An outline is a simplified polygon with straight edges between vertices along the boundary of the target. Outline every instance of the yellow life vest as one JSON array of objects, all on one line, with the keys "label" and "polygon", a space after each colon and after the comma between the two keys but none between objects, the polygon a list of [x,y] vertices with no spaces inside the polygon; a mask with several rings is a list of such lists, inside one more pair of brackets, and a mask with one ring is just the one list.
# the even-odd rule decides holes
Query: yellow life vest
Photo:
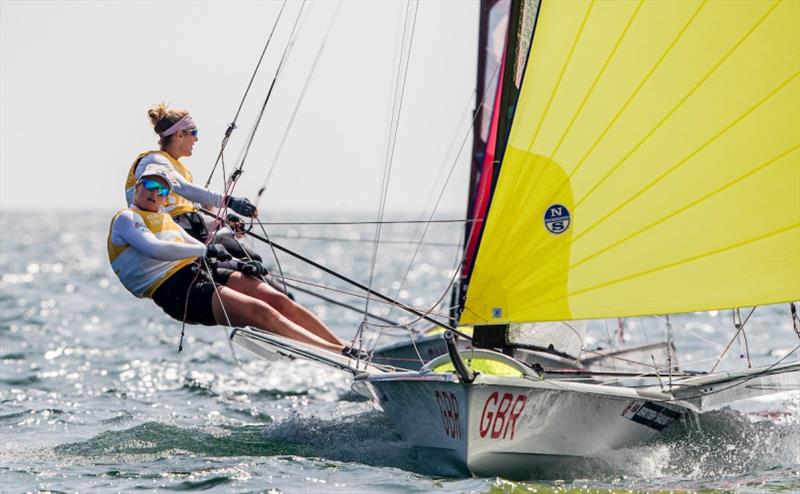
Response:
[{"label": "yellow life vest", "polygon": [[147,212],[134,207],[116,213],[112,219],[107,240],[108,257],[113,270],[124,286],[135,296],[150,298],[160,285],[181,268],[194,262],[194,258],[190,258],[173,261],[164,261],[151,258],[133,248],[129,244],[117,245],[113,243],[112,238],[113,225],[117,218],[122,212],[130,210],[142,218],[146,227],[160,240],[186,243],[181,234],[181,229],[169,214],[160,212]]},{"label": "yellow life vest", "polygon": [[[125,190],[129,198],[133,195],[127,193],[136,186],[138,179],[134,173],[140,161],[146,156],[150,154],[158,154],[166,158],[172,166],[175,172],[179,173],[186,181],[193,183],[192,174],[186,166],[166,152],[158,150],[144,152],[138,155],[134,161],[129,171],[125,184]],[[185,213],[198,211],[195,204],[183,197],[171,191],[165,203],[164,210],[170,214],[173,218]]]}]

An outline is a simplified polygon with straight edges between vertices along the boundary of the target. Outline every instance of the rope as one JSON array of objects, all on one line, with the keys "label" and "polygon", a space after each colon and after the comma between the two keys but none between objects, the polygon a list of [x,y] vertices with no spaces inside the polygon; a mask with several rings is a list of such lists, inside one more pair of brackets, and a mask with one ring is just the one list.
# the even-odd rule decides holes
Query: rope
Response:
[{"label": "rope", "polygon": [[234,129],[236,129],[236,123],[245,101],[260,67],[275,30],[286,6],[287,0],[284,0],[266,42],[240,102],[232,121],[228,126],[224,135],[218,155],[207,180],[204,188],[208,188],[218,165],[221,161],[223,165],[223,176],[224,174],[224,163],[223,154]]},{"label": "rope", "polygon": [[[272,233],[271,238],[278,238],[296,240],[304,240],[330,242],[365,243],[371,243],[372,239],[352,238],[343,237],[321,236],[295,235],[281,234]],[[445,242],[420,242],[423,246],[438,247],[450,247],[455,248],[461,246],[461,243]],[[419,242],[414,240],[392,239],[388,240],[384,239],[381,243],[386,244],[415,245]]]},{"label": "rope", "polygon": [[406,224],[435,223],[460,223],[458,224],[471,223],[478,221],[473,219],[459,219],[427,220],[398,220],[358,221],[309,221],[287,222],[262,222],[257,219],[253,219],[253,224],[260,224],[276,226],[341,226],[364,225],[383,225]]},{"label": "rope", "polygon": [[[406,39],[410,2],[406,3],[406,12],[401,45],[401,52],[398,61],[397,76],[395,83],[392,112],[390,123],[381,187],[381,194],[379,200],[378,222],[376,228],[375,238],[371,260],[368,281],[368,285],[371,289],[374,278],[374,272],[382,227],[382,222],[385,212],[385,207],[388,194],[388,186],[390,179],[397,139],[397,131],[399,127],[400,118],[408,69],[410,65],[411,49],[413,45],[413,36],[416,24],[416,15],[419,4],[417,0],[412,23],[411,32],[407,54],[405,69],[401,77],[403,58],[403,49],[406,43]],[[364,312],[368,312],[370,300],[367,296]],[[360,338],[360,330],[353,338]],[[398,90],[400,95],[398,102]]]},{"label": "rope", "polygon": [[741,332],[743,331],[745,325],[749,320],[752,315],[756,309],[754,306],[744,321],[739,320],[739,323],[736,323],[734,318],[734,325],[737,330],[736,332],[722,352],[718,358],[715,364],[712,368],[710,372],[714,372],[714,371],[725,356],[727,352]]},{"label": "rope", "polygon": [[[453,160],[444,183],[440,189],[439,194],[433,206],[427,222],[424,222],[423,230],[420,236],[420,240],[408,263],[405,272],[401,278],[401,283],[397,291],[398,294],[403,288],[422,245],[422,242],[427,234],[430,226],[442,199],[463,151],[469,136],[473,129],[479,113],[476,111],[469,127],[462,140],[455,158]],[[500,67],[500,63],[498,63],[487,85],[489,87],[497,76]],[[489,91],[484,90],[482,98],[478,105],[480,107],[483,103]],[[465,261],[465,252],[462,251],[461,260],[458,262],[461,267]],[[472,232],[475,228],[470,229],[470,237],[472,237]]]},{"label": "rope", "polygon": [[318,64],[341,8],[342,0],[339,0],[335,11],[312,64],[309,74],[305,81],[299,97],[294,107],[288,123],[285,129],[276,152],[263,183],[257,193],[255,203],[257,207],[266,189],[273,172],[274,171],[278,160],[281,155],[288,136],[292,128],[299,109],[304,99],[306,92],[315,73]]},{"label": "rope", "polygon": [[[423,314],[416,309],[401,303],[366,286],[331,269],[293,251],[277,243],[247,230],[245,234],[262,242],[272,245],[277,249],[301,261],[325,272],[339,279],[370,293],[375,296],[403,307],[408,312],[419,316]],[[424,318],[430,322],[455,331],[464,337],[469,339],[468,335],[461,333],[442,322],[426,316]],[[219,216],[204,209],[199,209],[203,214],[220,219]]]},{"label": "rope", "polygon": [[780,364],[799,349],[800,349],[800,345],[798,345],[783,357],[763,370],[745,378],[742,382],[736,382],[724,387],[716,387],[711,391],[694,395],[686,396],[679,398],[673,398],[669,401],[675,401],[688,400],[696,398],[703,398],[703,397],[719,393],[744,384],[769,372],[775,367]]},{"label": "rope", "polygon": [[[235,184],[242,172],[251,147],[258,129],[265,113],[266,108],[285,62],[288,54],[294,43],[294,37],[298,24],[303,12],[306,2],[303,0],[294,22],[289,36],[289,40],[285,46],[274,75],[269,87],[266,95],[245,145],[237,167],[229,178],[229,182]],[[233,187],[230,188],[232,193]]]}]

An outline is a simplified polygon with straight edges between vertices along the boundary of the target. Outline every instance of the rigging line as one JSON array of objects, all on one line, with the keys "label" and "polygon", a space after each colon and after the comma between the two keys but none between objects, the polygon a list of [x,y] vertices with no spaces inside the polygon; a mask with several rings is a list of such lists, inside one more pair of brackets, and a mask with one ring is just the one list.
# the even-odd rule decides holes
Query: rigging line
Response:
[{"label": "rigging line", "polygon": [[[475,112],[470,125],[466,132],[456,155],[451,165],[444,183],[440,189],[439,194],[434,204],[430,215],[427,222],[423,223],[424,225],[423,230],[420,236],[420,241],[417,245],[415,250],[409,261],[397,292],[399,294],[403,287],[419,252],[421,244],[428,232],[430,224],[440,204],[446,189],[453,175],[454,171],[468,139],[471,134],[480,112]],[[491,85],[498,74],[501,63],[498,63],[486,87],[487,90]],[[481,107],[485,100],[489,91],[484,90],[482,99],[476,107]],[[462,250],[461,260],[457,262],[459,266],[463,266],[465,254]]]},{"label": "rigging line", "polygon": [[209,187],[217,166],[222,163],[224,176],[224,151],[227,145],[233,131],[236,127],[236,123],[259,69],[277,26],[288,0],[284,0],[266,42],[237,109],[234,118],[229,124],[222,141],[219,153],[205,184],[205,188]]},{"label": "rigging line", "polygon": [[380,224],[384,225],[405,224],[432,223],[473,223],[478,220],[472,219],[462,219],[424,220],[392,220],[370,221],[309,221],[287,222],[265,222],[255,219],[252,223],[276,226],[344,226],[373,225]]},{"label": "rigging line", "polygon": [[[269,246],[272,253],[275,261],[278,268],[278,272],[284,289],[284,292],[288,294],[288,289],[285,280],[285,278],[282,267],[278,258],[274,245],[270,242]],[[264,225],[258,225],[260,226],[265,238],[269,241],[269,236]]]},{"label": "rigging line", "polygon": [[[387,154],[385,158],[384,170],[380,202],[378,219],[382,221],[385,213],[385,208],[388,195],[388,189],[396,146],[397,136],[405,91],[408,70],[410,65],[419,1],[415,3],[414,14],[411,23],[411,30],[407,52],[405,68],[402,77],[402,84],[400,74],[403,57],[403,51],[402,47],[398,67],[398,79],[396,79],[393,112],[392,117],[394,121],[394,132],[390,130],[389,141],[387,145]],[[370,265],[369,280],[368,284],[371,288],[374,278],[374,271],[381,234],[382,224],[377,224],[376,229],[375,241]],[[407,21],[405,21],[403,35],[403,48],[405,40]],[[368,311],[370,299],[368,296],[365,305],[365,312]],[[409,2],[406,11],[406,19],[408,18]],[[399,102],[397,95],[399,85]]]},{"label": "rigging line", "polygon": [[[234,330],[231,321],[219,292],[219,288],[216,282],[212,282],[215,294],[218,300],[227,324],[228,329],[232,331]],[[238,365],[240,363],[236,355],[232,342],[227,336],[228,333],[226,331],[226,338],[234,363]],[[205,257],[202,257],[202,265],[206,268],[207,272],[212,273],[209,265]]]},{"label": "rigging line", "polygon": [[[470,336],[447,324],[437,320],[429,316],[410,306],[404,304],[370,288],[329,268],[318,263],[298,253],[260,235],[250,232],[245,232],[245,234],[255,239],[265,243],[270,244],[277,249],[297,259],[339,279],[359,288],[385,301],[396,304],[408,312],[417,316],[420,316],[427,321],[452,330],[460,336],[471,340]],[[212,218],[221,219],[220,217],[201,207],[199,211]]]},{"label": "rigging line", "polygon": [[332,18],[316,54],[309,73],[305,81],[299,97],[295,105],[276,152],[263,183],[256,196],[255,205],[258,205],[265,191],[286,143],[289,133],[293,127],[294,122],[300,107],[304,99],[306,92],[315,73],[317,66],[336,21],[343,1],[339,0]]},{"label": "rigging line", "polygon": [[[714,346],[721,351],[723,349],[723,345],[702,336],[696,333],[696,329],[677,323],[671,323],[676,326],[682,330],[687,332],[687,334],[692,336],[705,342],[712,346]],[[663,316],[655,315],[654,314],[653,318],[663,320]],[[643,320],[641,324],[644,324]],[[640,320],[642,319],[640,316]]]},{"label": "rigging line", "polygon": [[295,33],[306,4],[306,0],[303,0],[291,30],[288,41],[285,47],[279,62],[263,103],[260,109],[241,156],[238,167],[234,171],[230,179],[231,182],[235,183],[242,171],[254,139],[264,115],[268,102],[270,99],[278,78],[289,53],[294,44]]},{"label": "rigging line", "polygon": [[[292,274],[285,275],[285,279],[291,282],[298,283],[307,286],[321,289],[355,298],[365,298],[365,295],[347,291],[339,288],[313,282],[306,279],[299,278],[298,275]],[[447,312],[430,312],[437,317],[447,317]],[[394,303],[382,300],[376,300],[373,302],[389,305],[394,305]],[[353,310],[361,315],[362,309],[354,308]],[[406,323],[396,323],[392,325],[399,326],[407,325]],[[370,316],[380,320],[380,317],[371,313]],[[320,296],[312,291],[310,292],[316,296]],[[290,287],[294,287],[292,284],[286,284]],[[418,332],[423,330],[414,330]],[[304,289],[297,288],[301,291]],[[394,321],[390,321],[389,322],[394,323]]]},{"label": "rigging line", "polygon": [[[609,347],[613,349],[614,347],[613,341],[611,335],[608,323],[608,319],[604,319],[605,323],[605,326],[608,337]],[[616,361],[611,360],[615,371],[617,370],[616,367]]]},{"label": "rigging line", "polygon": [[[593,362],[608,359],[615,361],[619,360],[619,361],[648,368],[651,368],[657,371],[660,370],[658,366],[654,364],[649,364],[645,362],[635,360],[626,358],[611,354],[612,355],[607,355],[597,350],[584,350],[584,353],[589,354],[593,354],[597,355],[588,359],[582,359],[584,360],[592,361]],[[616,362],[614,362],[615,368],[616,366]]]},{"label": "rigging line", "polygon": [[763,370],[746,377],[740,382],[734,382],[728,386],[720,387],[714,387],[712,391],[710,391],[694,395],[687,396],[683,396],[679,398],[673,398],[669,401],[679,401],[688,400],[696,398],[701,398],[728,390],[744,384],[752,380],[767,374],[789,357],[800,349],[800,345],[798,345],[783,357]]},{"label": "rigging line", "polygon": [[[330,304],[345,308],[355,312],[361,313],[361,309],[354,306],[317,293],[311,290],[292,284],[286,283],[284,284],[294,291],[301,292],[319,299]],[[387,318],[384,318],[375,314],[368,314],[369,317],[374,319],[396,327],[400,327],[400,324]]]},{"label": "rigging line", "polygon": [[[365,298],[365,295],[358,294],[337,288],[312,282],[304,279],[298,278],[294,275],[289,275],[285,276],[285,279],[291,282],[299,283],[306,286],[309,286],[332,292],[341,294],[356,298]],[[376,300],[373,302],[391,305],[395,303],[382,300]],[[437,312],[433,312],[431,313],[439,317],[446,317],[447,313]],[[362,313],[362,309],[355,308],[354,311],[360,314]],[[378,316],[370,313],[370,317],[380,318]],[[396,326],[401,326],[405,324],[398,323]],[[291,287],[294,285],[287,285]]]},{"label": "rigging line", "polygon": [[[342,237],[316,236],[305,236],[307,235],[294,236],[287,234],[274,234],[270,235],[274,238],[280,238],[292,240],[309,240],[314,241],[337,242],[362,243],[372,243],[371,239],[352,238]],[[460,247],[461,243],[443,242],[421,242],[423,246],[442,247],[451,247],[455,248]],[[402,245],[417,244],[418,242],[414,240],[390,239],[381,241],[385,244],[400,244]]]},{"label": "rigging line", "polygon": [[737,330],[736,332],[727,345],[723,350],[712,368],[710,372],[714,372],[714,371],[725,356],[733,343],[741,333],[744,329],[744,326],[753,314],[757,307],[753,307],[747,317],[746,317],[744,322],[734,323],[734,325]]},{"label": "rigging line", "polygon": [[[458,269],[454,269],[450,280],[440,296],[430,307],[425,313],[426,316],[434,313],[437,306],[438,308],[452,288],[460,272],[460,268],[464,261],[463,256]],[[421,321],[423,319],[427,319],[421,314],[417,314],[418,318],[406,324],[411,325]],[[454,332],[460,336],[465,336],[465,334],[453,328],[449,328],[449,329],[453,329]],[[438,324],[446,329],[449,327],[442,324]],[[472,340],[471,335],[467,339]]]}]

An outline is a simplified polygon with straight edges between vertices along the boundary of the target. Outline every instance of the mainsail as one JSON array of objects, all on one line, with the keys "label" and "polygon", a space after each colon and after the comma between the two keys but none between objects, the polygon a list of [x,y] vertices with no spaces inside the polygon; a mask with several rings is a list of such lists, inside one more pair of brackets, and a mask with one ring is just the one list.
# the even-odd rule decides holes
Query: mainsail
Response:
[{"label": "mainsail", "polygon": [[800,23],[800,1],[681,2],[563,2],[542,0],[519,99],[461,315],[461,324],[475,324],[582,319],[682,312],[759,305],[800,299]]}]

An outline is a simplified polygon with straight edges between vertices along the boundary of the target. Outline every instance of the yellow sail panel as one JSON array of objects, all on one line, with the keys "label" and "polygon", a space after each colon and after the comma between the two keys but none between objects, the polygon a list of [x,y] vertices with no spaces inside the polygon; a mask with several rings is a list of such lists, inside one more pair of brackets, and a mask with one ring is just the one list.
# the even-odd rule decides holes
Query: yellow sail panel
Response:
[{"label": "yellow sail panel", "polygon": [[794,0],[718,2],[542,1],[517,109],[461,317],[463,324],[580,319],[703,310],[800,300],[800,2]]}]

